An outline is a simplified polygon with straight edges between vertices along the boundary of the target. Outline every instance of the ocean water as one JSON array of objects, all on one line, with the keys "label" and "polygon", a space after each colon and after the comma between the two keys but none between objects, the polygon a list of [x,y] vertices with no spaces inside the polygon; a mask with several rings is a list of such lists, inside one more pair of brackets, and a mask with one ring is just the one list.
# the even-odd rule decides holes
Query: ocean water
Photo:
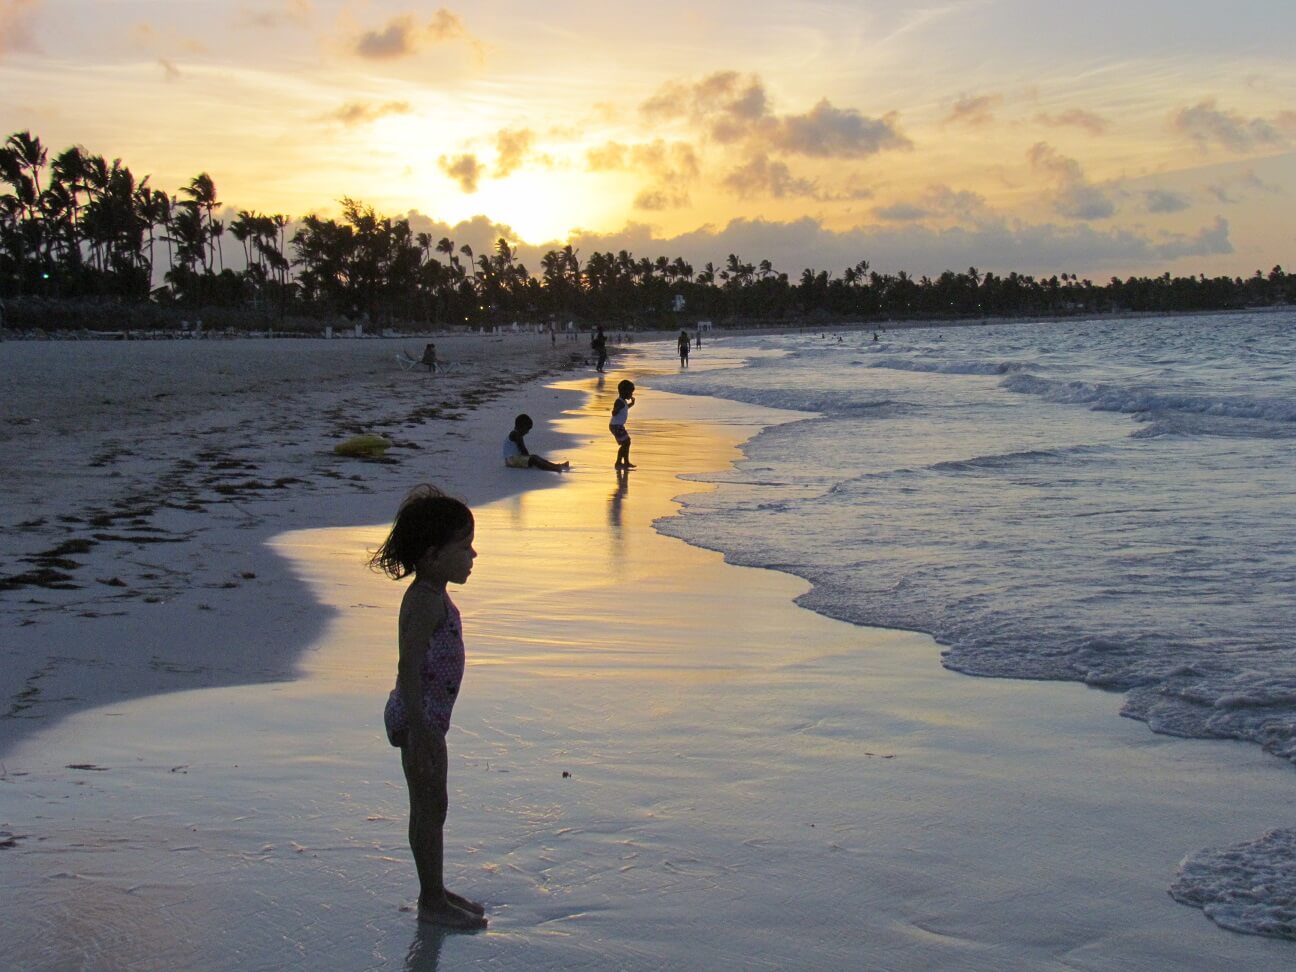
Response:
[{"label": "ocean water", "polygon": [[[659,387],[814,413],[756,435],[735,467],[707,477],[717,490],[686,496],[680,514],[657,522],[660,531],[724,553],[731,562],[784,570],[813,582],[803,606],[852,623],[926,631],[942,643],[945,666],[971,675],[1071,680],[1126,693],[1122,712],[1167,735],[1252,740],[1282,759],[1296,760],[1296,311],[900,330],[814,333],[722,342],[725,352],[749,354],[746,364],[658,379]],[[1296,918],[1293,840],[1276,838],[1247,849],[1251,868],[1286,873],[1287,911],[1275,918],[1270,901],[1254,929],[1230,912],[1231,927],[1269,933]],[[1226,854],[1223,874],[1203,859],[1193,862],[1185,899],[1226,893],[1234,880]]]}]

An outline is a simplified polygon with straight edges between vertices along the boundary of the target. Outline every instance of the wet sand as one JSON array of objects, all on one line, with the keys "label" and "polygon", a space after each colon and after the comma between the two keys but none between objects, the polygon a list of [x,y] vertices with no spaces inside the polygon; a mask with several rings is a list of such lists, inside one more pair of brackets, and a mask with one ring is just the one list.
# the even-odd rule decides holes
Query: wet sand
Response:
[{"label": "wet sand", "polygon": [[635,471],[618,480],[605,418],[615,384],[581,377],[550,391],[565,411],[552,429],[538,424],[534,444],[576,466],[568,476],[500,469],[496,442],[472,473],[500,495],[477,505],[479,562],[467,586],[453,592],[465,618],[470,665],[452,727],[448,883],[488,904],[492,928],[482,935],[441,935],[415,923],[399,760],[382,735],[381,705],[394,677],[394,619],[402,587],[362,568],[390,515],[393,483],[367,495],[376,525],[279,533],[261,556],[285,559],[299,587],[278,606],[286,632],[315,631],[292,680],[151,695],[91,709],[44,725],[7,751],[0,789],[0,828],[16,835],[4,856],[6,953],[17,968],[504,968],[983,969],[1278,968],[1291,959],[1290,944],[1226,933],[1165,893],[1182,851],[1247,838],[1285,809],[1290,772],[1249,746],[1163,738],[1112,716],[1120,698],[1070,685],[965,678],[940,668],[938,646],[922,635],[851,627],[793,606],[805,582],[771,571],[738,568],[651,529],[689,486],[675,474],[721,468],[756,427],[782,414],[656,393],[646,373],[633,419]]}]

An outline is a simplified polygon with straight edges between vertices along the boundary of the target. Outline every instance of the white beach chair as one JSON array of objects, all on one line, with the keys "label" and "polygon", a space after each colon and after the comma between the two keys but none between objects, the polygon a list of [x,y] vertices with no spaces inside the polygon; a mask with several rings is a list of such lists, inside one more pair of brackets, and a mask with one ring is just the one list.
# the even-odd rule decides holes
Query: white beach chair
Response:
[{"label": "white beach chair", "polygon": [[[427,367],[420,358],[413,357],[403,350],[395,354],[395,359],[402,369],[406,371]],[[460,366],[454,362],[438,361],[435,373],[440,374],[460,371]]]}]

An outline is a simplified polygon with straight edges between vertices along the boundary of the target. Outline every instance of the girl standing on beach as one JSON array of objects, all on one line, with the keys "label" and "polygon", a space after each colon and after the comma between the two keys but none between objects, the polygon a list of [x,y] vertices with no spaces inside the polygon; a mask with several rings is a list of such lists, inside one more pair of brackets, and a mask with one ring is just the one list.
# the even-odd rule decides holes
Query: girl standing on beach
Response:
[{"label": "girl standing on beach", "polygon": [[618,445],[618,450],[614,467],[618,469],[631,469],[636,467],[629,461],[631,439],[625,429],[625,423],[630,409],[635,403],[634,393],[635,385],[630,380],[621,380],[618,385],[618,397],[612,409],[609,429]]},{"label": "girl standing on beach", "polygon": [[420,883],[418,920],[448,928],[473,930],[487,927],[483,906],[447,890],[443,882],[443,827],[448,805],[446,735],[464,671],[465,659],[460,614],[446,592],[447,583],[465,584],[474,562],[474,518],[468,506],[430,486],[419,486],[401,504],[390,532],[369,563],[395,580],[411,575],[415,578],[404,594],[399,615],[399,658],[396,685],[387,702],[384,719],[389,741],[400,749],[410,800],[409,839]]}]

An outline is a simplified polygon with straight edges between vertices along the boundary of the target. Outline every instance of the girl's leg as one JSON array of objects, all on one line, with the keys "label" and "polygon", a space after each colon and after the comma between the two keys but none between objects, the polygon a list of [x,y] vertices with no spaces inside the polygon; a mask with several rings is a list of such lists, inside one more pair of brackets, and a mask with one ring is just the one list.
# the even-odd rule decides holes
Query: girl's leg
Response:
[{"label": "girl's leg", "polygon": [[446,891],[443,882],[443,830],[447,807],[447,754],[443,735],[433,732],[431,736],[431,752],[419,754],[409,742],[401,750],[410,799],[409,839],[420,883],[418,910],[419,920],[449,928],[472,930],[486,927],[486,922],[477,906]]},{"label": "girl's leg", "polygon": [[539,456],[533,455],[530,458],[529,465],[534,468],[538,468],[546,471],[561,472],[570,468],[569,462],[556,463]]}]

